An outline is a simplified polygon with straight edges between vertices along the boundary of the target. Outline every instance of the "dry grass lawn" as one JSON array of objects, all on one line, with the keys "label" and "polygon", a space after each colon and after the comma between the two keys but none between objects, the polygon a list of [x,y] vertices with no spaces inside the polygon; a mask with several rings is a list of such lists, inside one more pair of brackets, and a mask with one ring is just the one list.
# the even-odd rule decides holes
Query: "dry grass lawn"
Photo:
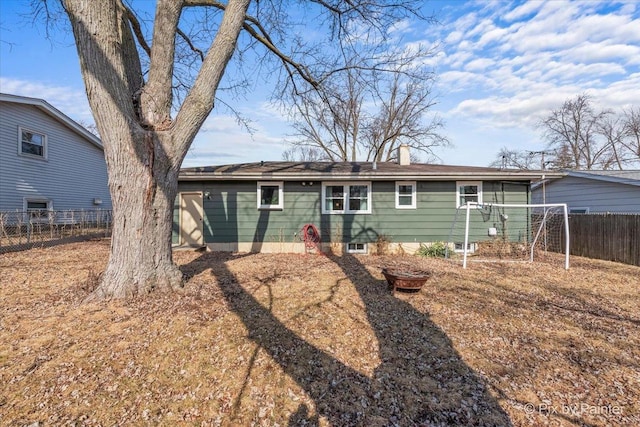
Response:
[{"label": "dry grass lawn", "polygon": [[[466,270],[451,262],[410,257],[237,254],[177,252],[175,258],[189,280],[180,295],[154,295],[126,302],[82,303],[96,274],[103,270],[108,254],[108,241],[102,240],[1,255],[0,264],[0,425],[184,425],[347,426],[478,425],[621,426],[640,425],[640,268],[574,257],[570,271],[564,271],[558,260],[534,264],[473,264]],[[420,292],[391,294],[379,270],[394,263],[432,270],[432,278]]]}]

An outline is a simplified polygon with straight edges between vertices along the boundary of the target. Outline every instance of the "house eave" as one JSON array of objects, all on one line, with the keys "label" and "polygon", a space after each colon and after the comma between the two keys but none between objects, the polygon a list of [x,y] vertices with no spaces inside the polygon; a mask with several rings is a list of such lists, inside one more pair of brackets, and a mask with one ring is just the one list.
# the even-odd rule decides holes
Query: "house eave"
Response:
[{"label": "house eave", "polygon": [[432,173],[376,173],[359,173],[342,174],[334,173],[330,174],[312,173],[299,174],[279,173],[253,173],[241,174],[235,173],[231,174],[225,173],[181,173],[178,181],[210,181],[233,180],[245,181],[268,180],[291,181],[339,181],[358,180],[381,181],[408,180],[435,181],[470,180],[495,181],[527,181],[531,182],[540,180],[544,178],[558,178],[565,175],[559,172],[532,173],[514,172],[486,173],[461,172],[443,173],[436,174]]},{"label": "house eave", "polygon": [[[566,173],[569,176],[577,178],[588,179],[597,181],[601,181],[627,185],[640,186],[640,180],[631,178],[627,178],[618,176],[602,175],[595,173],[591,171],[579,171],[567,170]],[[627,172],[635,172],[637,175],[637,171],[624,171]]]},{"label": "house eave", "polygon": [[82,126],[43,99],[0,93],[0,102],[4,102],[28,105],[30,105],[40,109],[48,115],[56,119],[78,134],[83,137],[92,144],[102,150],[104,149],[100,139]]}]

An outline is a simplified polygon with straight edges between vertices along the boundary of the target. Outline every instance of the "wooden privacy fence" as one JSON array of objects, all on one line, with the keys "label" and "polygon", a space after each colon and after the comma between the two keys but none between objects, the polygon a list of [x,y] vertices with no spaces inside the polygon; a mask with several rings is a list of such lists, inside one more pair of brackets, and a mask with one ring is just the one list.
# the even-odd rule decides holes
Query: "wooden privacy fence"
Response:
[{"label": "wooden privacy fence", "polygon": [[631,214],[609,213],[607,214],[571,214],[569,218],[570,240],[570,254],[579,256],[620,262],[633,265],[640,266],[640,214]]}]

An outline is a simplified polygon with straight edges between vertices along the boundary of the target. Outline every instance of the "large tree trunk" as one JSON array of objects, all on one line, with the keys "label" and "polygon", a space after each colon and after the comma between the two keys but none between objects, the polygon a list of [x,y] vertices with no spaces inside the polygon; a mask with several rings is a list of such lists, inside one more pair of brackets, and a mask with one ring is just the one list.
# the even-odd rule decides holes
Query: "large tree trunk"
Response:
[{"label": "large tree trunk", "polygon": [[148,151],[139,153],[142,161],[110,159],[110,186],[113,208],[113,222],[110,259],[100,283],[93,296],[95,298],[127,298],[134,295],[147,293],[153,290],[174,290],[182,285],[182,274],[173,262],[171,246],[171,232],[173,216],[173,206],[177,191],[177,178],[178,170],[166,156],[156,134],[149,131],[138,135],[139,141],[120,141],[123,147],[129,146],[148,147]]},{"label": "large tree trunk", "polygon": [[182,274],[172,261],[171,238],[173,206],[176,195],[179,169],[188,149],[205,119],[212,110],[216,91],[228,62],[234,51],[250,0],[229,0],[218,31],[196,79],[175,119],[171,119],[173,64],[177,24],[184,1],[160,0],[157,4],[149,78],[145,85],[137,47],[130,25],[130,14],[121,0],[64,0],[65,9],[71,21],[89,101],[105,150],[114,215],[110,259],[92,298],[125,298],[155,290],[172,290],[182,285]]}]

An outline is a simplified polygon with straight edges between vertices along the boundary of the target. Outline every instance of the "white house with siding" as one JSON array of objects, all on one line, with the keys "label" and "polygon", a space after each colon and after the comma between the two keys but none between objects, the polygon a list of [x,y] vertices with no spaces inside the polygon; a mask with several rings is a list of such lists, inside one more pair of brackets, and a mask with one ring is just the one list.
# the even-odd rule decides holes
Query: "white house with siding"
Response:
[{"label": "white house with siding", "polygon": [[570,170],[564,171],[566,175],[560,178],[538,182],[532,186],[532,203],[567,203],[570,213],[640,213],[640,170],[629,170],[623,171],[605,170],[575,171]]},{"label": "white house with siding", "polygon": [[103,146],[97,137],[44,100],[7,94],[0,94],[0,211],[111,209],[111,204]]}]

